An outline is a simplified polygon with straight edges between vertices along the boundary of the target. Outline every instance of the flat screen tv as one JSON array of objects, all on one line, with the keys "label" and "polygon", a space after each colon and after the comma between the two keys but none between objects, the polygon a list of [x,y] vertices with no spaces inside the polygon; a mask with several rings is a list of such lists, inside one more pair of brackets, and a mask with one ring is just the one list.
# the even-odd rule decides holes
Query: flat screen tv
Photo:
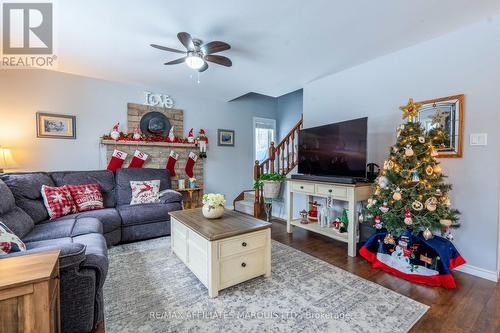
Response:
[{"label": "flat screen tv", "polygon": [[298,173],[306,175],[358,178],[366,178],[367,150],[367,117],[310,128],[301,130],[299,137],[298,154]]}]

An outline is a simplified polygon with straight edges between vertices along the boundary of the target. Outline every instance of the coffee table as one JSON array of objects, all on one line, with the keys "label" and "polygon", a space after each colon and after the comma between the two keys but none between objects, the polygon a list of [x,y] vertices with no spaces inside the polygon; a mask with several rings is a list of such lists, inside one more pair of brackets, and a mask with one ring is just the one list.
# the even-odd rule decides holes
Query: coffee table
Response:
[{"label": "coffee table", "polygon": [[267,277],[271,277],[271,224],[244,214],[229,210],[225,210],[224,216],[219,219],[206,219],[202,214],[201,208],[178,211],[168,213],[171,217],[171,249],[207,288],[210,297],[217,297],[219,291],[247,280],[263,275]]}]

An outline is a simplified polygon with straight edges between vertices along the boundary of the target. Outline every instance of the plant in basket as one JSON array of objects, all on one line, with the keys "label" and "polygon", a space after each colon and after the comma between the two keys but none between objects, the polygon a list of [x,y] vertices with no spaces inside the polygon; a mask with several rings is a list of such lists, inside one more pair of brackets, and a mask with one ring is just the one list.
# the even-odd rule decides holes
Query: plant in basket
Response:
[{"label": "plant in basket", "polygon": [[222,217],[224,213],[224,208],[226,201],[224,195],[220,194],[208,193],[210,194],[204,194],[202,200],[203,205],[202,212],[205,217],[209,219],[214,219]]}]

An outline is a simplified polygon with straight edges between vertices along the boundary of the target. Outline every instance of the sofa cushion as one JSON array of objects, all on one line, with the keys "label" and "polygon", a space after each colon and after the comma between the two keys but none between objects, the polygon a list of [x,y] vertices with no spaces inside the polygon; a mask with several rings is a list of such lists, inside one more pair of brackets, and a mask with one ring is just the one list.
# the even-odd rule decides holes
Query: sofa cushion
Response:
[{"label": "sofa cushion", "polygon": [[115,190],[115,182],[113,173],[111,171],[103,170],[96,171],[78,171],[56,172],[49,173],[57,186],[68,185],[78,185],[96,183],[100,185],[105,207],[116,207]]},{"label": "sofa cushion", "polygon": [[183,198],[183,195],[179,192],[178,192],[174,190],[169,189],[162,191],[159,193],[159,197],[160,203],[165,203],[182,202]]},{"label": "sofa cushion", "polygon": [[46,223],[38,224],[22,239],[26,242],[31,242],[69,237],[74,237],[90,233],[102,233],[103,231],[101,222],[97,219],[88,217],[89,218],[70,218],[55,220]]},{"label": "sofa cushion", "polygon": [[1,180],[0,181],[0,215],[2,215],[9,212],[10,211],[15,208],[15,200],[13,194],[7,185]]},{"label": "sofa cushion", "polygon": [[16,201],[16,205],[22,209],[37,223],[48,219],[48,214],[43,202],[41,194],[41,189],[43,185],[50,186],[55,186],[54,182],[47,173],[41,172],[35,172],[33,173],[10,173],[1,175],[1,179],[5,182],[12,192]]},{"label": "sofa cushion", "polygon": [[123,205],[118,207],[118,211],[122,219],[123,226],[128,226],[132,225],[156,222],[165,221],[169,221],[171,217],[167,214],[170,212],[183,209],[180,203],[169,203],[167,204],[153,204],[131,205]]},{"label": "sofa cushion", "polygon": [[103,228],[103,233],[107,233],[120,228],[121,224],[121,218],[118,212],[115,208],[106,208],[104,209],[96,210],[69,215],[67,217],[63,217],[62,219],[67,218],[78,218],[76,219],[85,218],[95,218],[99,220],[102,224]]},{"label": "sofa cushion", "polygon": [[3,255],[16,252],[22,252],[26,251],[26,247],[19,237],[14,234],[6,225],[0,222],[0,255]]},{"label": "sofa cushion", "polygon": [[7,185],[0,179],[0,220],[16,235],[22,239],[33,227],[34,225],[33,219],[25,212],[23,210],[16,206],[14,197],[11,191]]},{"label": "sofa cushion", "polygon": [[160,191],[172,188],[171,187],[170,175],[166,169],[137,168],[136,168],[127,168],[123,169],[118,169],[116,173],[116,187],[117,205],[129,205],[131,201],[132,195],[130,181],[160,180]]}]

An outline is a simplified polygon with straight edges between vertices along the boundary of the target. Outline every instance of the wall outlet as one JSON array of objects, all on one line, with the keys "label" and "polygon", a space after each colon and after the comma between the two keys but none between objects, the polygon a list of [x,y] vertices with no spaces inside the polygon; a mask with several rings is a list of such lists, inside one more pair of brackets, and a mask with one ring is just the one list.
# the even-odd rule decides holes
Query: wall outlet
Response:
[{"label": "wall outlet", "polygon": [[487,133],[472,133],[474,134],[470,134],[470,146],[486,146],[487,144]]}]

